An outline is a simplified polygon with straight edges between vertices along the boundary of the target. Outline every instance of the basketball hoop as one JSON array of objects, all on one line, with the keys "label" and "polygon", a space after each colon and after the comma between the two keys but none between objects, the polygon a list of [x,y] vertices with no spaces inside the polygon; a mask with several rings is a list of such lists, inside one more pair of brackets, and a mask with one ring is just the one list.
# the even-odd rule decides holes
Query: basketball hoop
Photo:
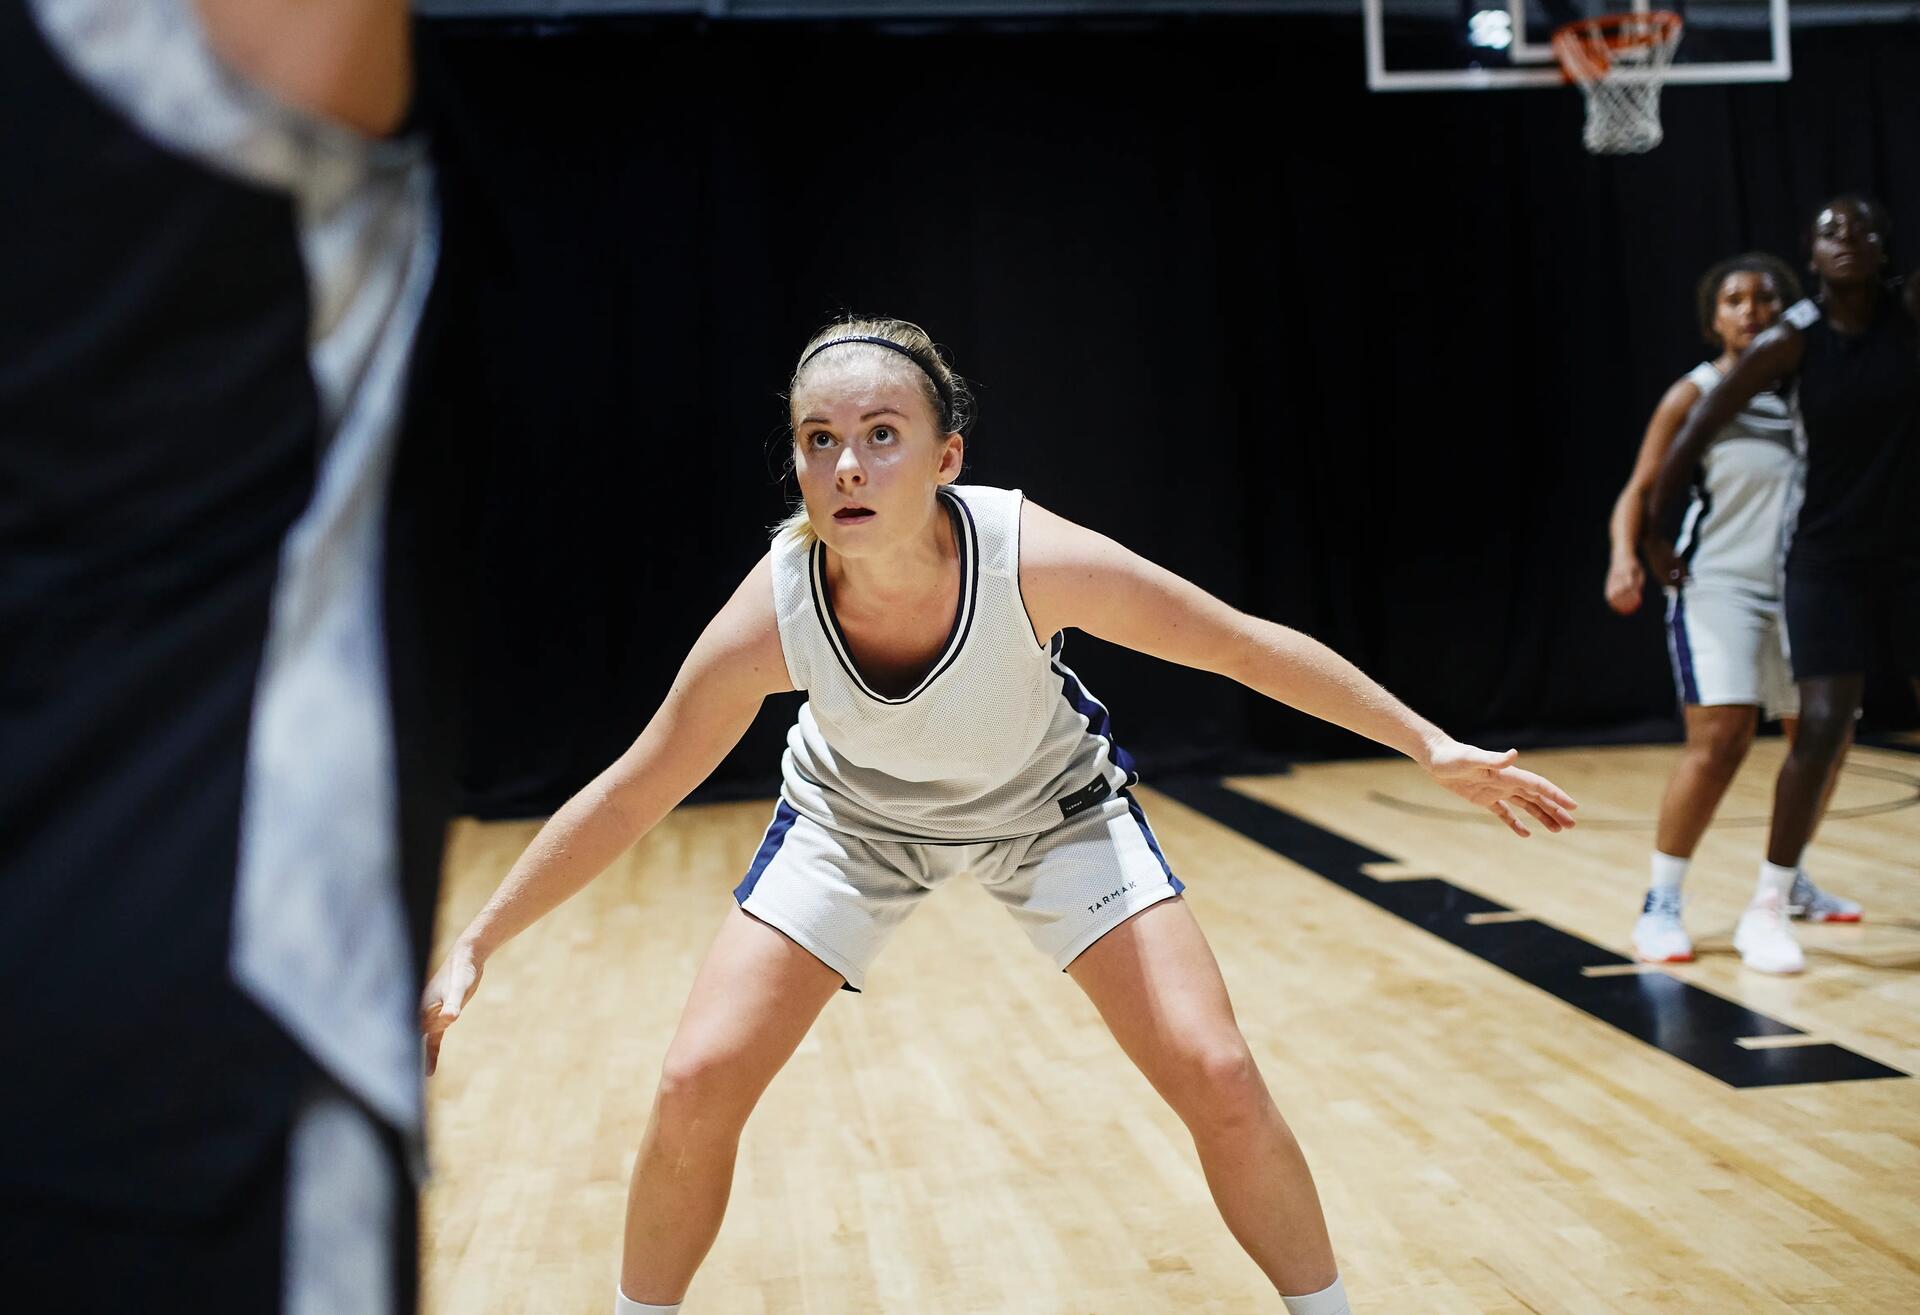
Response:
[{"label": "basketball hoop", "polygon": [[1667,10],[1606,14],[1562,26],[1554,32],[1550,45],[1568,79],[1579,84],[1585,96],[1587,111],[1583,138],[1586,149],[1595,154],[1643,153],[1660,144],[1663,134],[1659,112],[1659,95],[1684,26],[1679,15]]}]

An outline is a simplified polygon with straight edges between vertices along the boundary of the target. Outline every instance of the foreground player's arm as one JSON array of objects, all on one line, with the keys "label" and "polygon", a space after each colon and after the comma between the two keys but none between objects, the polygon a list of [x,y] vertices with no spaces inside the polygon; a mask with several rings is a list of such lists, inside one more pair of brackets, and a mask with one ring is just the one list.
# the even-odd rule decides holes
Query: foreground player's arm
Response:
[{"label": "foreground player's arm", "polygon": [[1168,661],[1230,677],[1266,696],[1398,750],[1419,763],[1444,787],[1491,811],[1520,836],[1529,834],[1510,805],[1516,805],[1553,832],[1572,825],[1574,801],[1551,782],[1513,766],[1514,752],[1496,754],[1454,741],[1328,647],[1301,633],[1235,610],[1191,583],[1097,534],[1028,503],[1022,508],[1020,584],[1037,637],[1043,639],[1068,626]]},{"label": "foreground player's arm", "polygon": [[253,84],[285,104],[344,125],[367,137],[392,135],[402,122],[412,94],[411,21],[407,0],[195,0],[207,37],[220,58]]},{"label": "foreground player's arm", "polygon": [[471,995],[485,961],[492,952],[577,892],[652,828],[719,764],[749,727],[767,695],[792,689],[778,635],[769,563],[764,557],[706,628],[686,658],[662,704],[632,746],[550,818],[459,938],[422,998],[422,1027],[427,1037],[429,1073],[436,1061],[440,1037]]},{"label": "foreground player's arm", "polygon": [[1610,564],[1604,592],[1609,605],[1621,615],[1631,614],[1639,607],[1645,581],[1638,555],[1647,497],[1662,462],[1683,422],[1700,398],[1699,386],[1684,377],[1666,391],[1650,420],[1630,476],[1615,503],[1609,523]]},{"label": "foreground player's arm", "polygon": [[1804,339],[1799,330],[1783,320],[1757,337],[1724,380],[1698,404],[1677,431],[1650,488],[1640,541],[1657,581],[1663,584],[1679,583],[1681,571],[1673,559],[1673,546],[1685,491],[1711,437],[1731,423],[1754,396],[1790,377],[1798,369],[1804,353]]}]

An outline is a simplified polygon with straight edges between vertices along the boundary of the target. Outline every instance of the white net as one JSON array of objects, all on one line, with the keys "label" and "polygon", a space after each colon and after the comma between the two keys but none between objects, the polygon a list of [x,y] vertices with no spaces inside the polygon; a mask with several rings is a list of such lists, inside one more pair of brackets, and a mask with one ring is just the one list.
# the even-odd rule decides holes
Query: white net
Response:
[{"label": "white net", "polygon": [[1580,86],[1587,101],[1583,141],[1588,151],[1597,154],[1633,154],[1651,150],[1664,139],[1660,116],[1660,94],[1683,29],[1680,18],[1671,12],[1652,11],[1617,15],[1567,25],[1554,34],[1553,48],[1568,76]]}]

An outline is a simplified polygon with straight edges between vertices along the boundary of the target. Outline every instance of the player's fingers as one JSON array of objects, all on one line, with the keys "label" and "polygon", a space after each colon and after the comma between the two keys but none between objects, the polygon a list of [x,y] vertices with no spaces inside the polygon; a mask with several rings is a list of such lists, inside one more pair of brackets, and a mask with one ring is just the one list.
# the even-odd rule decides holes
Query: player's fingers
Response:
[{"label": "player's fingers", "polygon": [[1521,837],[1526,837],[1531,834],[1521,823],[1504,801],[1496,799],[1489,807],[1511,830]]},{"label": "player's fingers", "polygon": [[1550,795],[1534,795],[1528,797],[1536,804],[1547,811],[1554,817],[1561,827],[1570,828],[1577,824],[1572,811],[1578,805],[1566,804]]},{"label": "player's fingers", "polygon": [[1566,792],[1548,779],[1523,769],[1511,768],[1501,774],[1502,783],[1508,787],[1510,793],[1534,798],[1541,801],[1549,801],[1560,808],[1569,811],[1578,808],[1578,803]]},{"label": "player's fingers", "polygon": [[1530,799],[1521,796],[1518,801],[1522,808],[1550,831],[1556,833],[1564,829],[1565,825],[1556,817]]},{"label": "player's fingers", "polygon": [[427,1036],[426,1045],[425,1074],[430,1077],[434,1074],[437,1068],[437,1061],[441,1043],[441,1038],[439,1032]]},{"label": "player's fingers", "polygon": [[449,1023],[459,1017],[477,982],[477,974],[470,960],[460,960],[453,965],[445,990],[439,1003],[441,1016]]}]

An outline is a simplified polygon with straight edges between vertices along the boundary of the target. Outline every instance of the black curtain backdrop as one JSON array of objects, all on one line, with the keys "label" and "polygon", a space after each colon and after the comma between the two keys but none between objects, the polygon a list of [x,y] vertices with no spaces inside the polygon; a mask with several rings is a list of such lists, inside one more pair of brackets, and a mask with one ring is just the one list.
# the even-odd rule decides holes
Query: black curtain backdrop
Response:
[{"label": "black curtain backdrop", "polygon": [[[1597,159],[1582,150],[1577,93],[1368,94],[1357,21],[1290,19],[903,28],[605,23],[560,27],[427,25],[423,48],[448,218],[442,329],[424,372],[423,420],[465,464],[447,477],[479,495],[468,561],[482,581],[469,632],[467,807],[486,817],[546,812],[612,759],[646,723],[693,638],[760,554],[787,495],[772,474],[786,419],[778,394],[804,337],[841,307],[923,322],[980,391],[966,479],[1014,487],[1170,566],[1235,604],[1323,638],[1453,732],[1491,746],[1660,736],[1676,725],[1656,598],[1625,620],[1602,603],[1606,518],[1660,391],[1705,355],[1693,318],[1694,281],[1713,259],[1758,247],[1801,263],[1804,221],[1828,193],[1864,189],[1894,208],[1897,258],[1920,251],[1920,36],[1912,27],[1800,31],[1791,84],[1668,90],[1665,144],[1645,158]],[[1212,678],[1071,635],[1067,651],[1146,770],[1256,768],[1288,755],[1360,753],[1363,742]],[[772,703],[706,792],[770,792],[796,698]],[[1870,726],[1911,720],[1905,687],[1883,671],[1869,689]]]}]

